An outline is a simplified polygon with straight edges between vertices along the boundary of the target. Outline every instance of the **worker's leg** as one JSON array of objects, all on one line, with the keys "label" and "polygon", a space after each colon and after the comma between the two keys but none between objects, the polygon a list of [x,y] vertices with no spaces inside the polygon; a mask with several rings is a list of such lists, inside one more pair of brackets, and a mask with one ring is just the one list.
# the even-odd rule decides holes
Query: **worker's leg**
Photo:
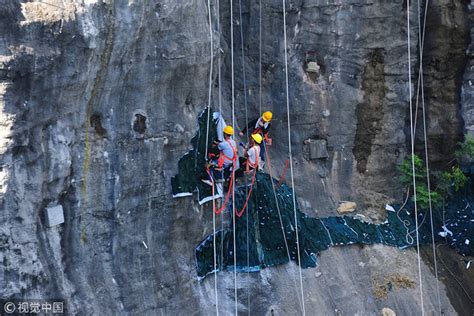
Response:
[{"label": "worker's leg", "polygon": [[266,149],[266,145],[267,147],[265,140],[260,144],[260,161],[265,161]]},{"label": "worker's leg", "polygon": [[247,159],[244,157],[239,157],[239,162],[240,168],[235,171],[235,177],[238,178],[243,177],[245,169],[244,166],[246,166]]}]

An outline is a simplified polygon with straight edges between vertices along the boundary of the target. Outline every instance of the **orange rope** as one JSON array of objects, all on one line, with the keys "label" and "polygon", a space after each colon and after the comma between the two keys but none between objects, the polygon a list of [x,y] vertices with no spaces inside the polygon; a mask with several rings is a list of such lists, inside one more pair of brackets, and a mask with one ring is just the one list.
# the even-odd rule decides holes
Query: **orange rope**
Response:
[{"label": "orange rope", "polygon": [[[276,185],[276,189],[278,189],[281,185],[284,180],[285,180],[286,174],[289,165],[289,161],[288,158],[285,162],[285,166],[282,175],[279,180],[278,184]],[[268,166],[270,173],[271,175],[272,173],[271,167],[271,163],[268,147],[266,147],[265,155],[267,159]]]},{"label": "orange rope", "polygon": [[254,169],[254,175],[253,173],[250,189],[248,195],[247,195],[245,203],[241,211],[236,211],[236,215],[239,217],[241,217],[242,216],[244,212],[247,207],[249,199],[251,195],[255,180],[257,171],[257,169]]},{"label": "orange rope", "polygon": [[[231,175],[229,187],[228,191],[226,194],[226,196],[223,205],[217,210],[215,210],[215,207],[213,210],[217,215],[221,213],[225,208],[228,202],[230,195],[231,190],[232,192],[233,182],[233,172]],[[212,194],[213,198],[215,194],[214,185],[214,180],[210,173],[209,169],[210,168],[206,167],[206,170],[211,180],[212,184]]]}]

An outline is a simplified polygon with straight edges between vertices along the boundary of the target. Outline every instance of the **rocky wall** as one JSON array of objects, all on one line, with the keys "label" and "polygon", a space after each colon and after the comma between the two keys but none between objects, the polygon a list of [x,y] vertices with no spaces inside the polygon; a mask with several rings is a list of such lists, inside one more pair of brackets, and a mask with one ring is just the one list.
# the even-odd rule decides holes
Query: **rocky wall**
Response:
[{"label": "rocky wall", "polygon": [[[153,1],[50,0],[46,2],[6,1],[0,7],[0,74],[1,138],[0,297],[46,298],[64,297],[69,311],[91,314],[210,314],[214,312],[213,277],[198,282],[194,262],[194,245],[213,230],[209,206],[198,207],[194,198],[171,199],[170,177],[176,173],[177,161],[190,147],[189,141],[196,130],[196,118],[207,103],[210,60],[207,3],[201,0]],[[339,200],[356,200],[370,206],[359,211],[378,219],[377,206],[401,195],[395,167],[407,153],[408,83],[407,79],[406,12],[403,1],[342,1],[296,0],[287,2],[287,15],[292,141],[295,157],[296,190],[302,210],[309,215],[333,215]],[[373,276],[399,271],[416,280],[416,253],[379,246],[369,247],[332,248],[320,257],[320,268],[303,270],[306,310],[321,314],[377,314],[387,305],[402,315],[420,310],[418,289],[408,289],[391,293],[386,301],[375,300],[371,286]],[[442,150],[446,143],[453,147],[463,134],[459,98],[468,38],[467,5],[463,2],[438,0],[429,5],[426,95],[429,107],[431,151],[444,153],[439,161],[450,158]],[[275,170],[282,173],[287,147],[281,1],[271,0],[262,4],[262,107],[274,111],[272,158]],[[297,271],[295,265],[284,265],[253,274],[238,274],[238,305],[240,312],[288,314],[299,313],[295,286]],[[234,31],[236,118],[239,127],[244,127],[245,114],[240,36],[240,24],[243,30],[248,106],[248,116],[256,116],[259,105],[258,38],[258,1],[243,1],[240,20],[238,2],[234,1]],[[217,33],[216,6],[213,1],[214,56],[222,54],[222,106],[226,120],[231,119],[230,4],[220,2],[221,34]],[[234,312],[233,274],[219,274],[219,305],[222,312]],[[306,139],[326,139],[329,159],[306,160],[304,156]],[[435,278],[423,263],[426,311],[435,311]],[[60,204],[64,210],[65,224],[48,228],[45,209]],[[412,28],[412,67],[416,71],[418,61],[417,28]],[[447,314],[455,313],[441,283],[443,311]],[[463,97],[469,97],[468,71],[464,76]],[[217,79],[214,71],[213,104],[217,104]],[[415,26],[417,10],[414,2],[409,10]],[[317,72],[307,70],[311,62],[320,66]],[[465,106],[465,120],[469,119],[469,106]]]}]

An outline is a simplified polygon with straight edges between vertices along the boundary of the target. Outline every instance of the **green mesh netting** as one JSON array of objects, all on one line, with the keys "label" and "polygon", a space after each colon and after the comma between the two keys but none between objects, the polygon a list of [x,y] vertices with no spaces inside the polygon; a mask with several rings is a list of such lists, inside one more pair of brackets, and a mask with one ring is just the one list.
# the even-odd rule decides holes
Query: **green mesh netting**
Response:
[{"label": "green mesh netting", "polygon": [[[295,223],[291,188],[284,184],[277,189],[276,193],[281,215],[281,223],[273,193],[271,181],[278,182],[265,173],[259,171],[246,213],[241,217],[236,217],[236,247],[237,271],[256,271],[262,268],[288,262],[289,258],[297,263]],[[298,235],[300,244],[301,266],[304,268],[317,266],[316,254],[329,247],[356,244],[382,244],[403,248],[415,245],[414,220],[411,203],[398,212],[388,211],[386,223],[377,225],[349,216],[340,216],[321,218],[311,218],[300,212],[297,204],[296,217],[298,221]],[[474,215],[468,199],[460,199],[449,204],[446,221],[446,228],[452,235],[448,235],[448,242],[464,255],[473,255],[473,246],[469,241],[466,245],[466,240],[474,240]],[[233,249],[233,238],[231,228],[216,233],[216,245],[224,251],[217,253],[217,270],[234,269]],[[214,271],[213,242],[214,235],[210,234],[195,250],[198,277],[204,277]],[[431,243],[431,231],[428,213],[419,211],[419,235],[420,243]],[[236,209],[241,209],[246,195],[246,190],[243,186],[236,188]],[[443,225],[439,216],[434,216],[434,229],[440,231]],[[441,236],[436,233],[435,240],[441,240]],[[285,244],[285,235],[288,247]]]},{"label": "green mesh netting", "polygon": [[[264,173],[259,172],[249,202],[248,208],[242,217],[236,217],[236,243],[237,271],[254,271],[269,266],[285,263],[291,260],[297,261],[295,222],[291,189],[283,183],[276,191],[281,217],[281,222],[273,192],[270,176]],[[316,258],[317,253],[331,246],[359,243],[369,244],[380,243],[401,247],[410,245],[405,241],[407,231],[401,222],[396,218],[396,213],[390,212],[388,223],[381,225],[377,225],[366,223],[348,216],[323,218],[311,218],[300,212],[297,204],[297,214],[301,260],[302,267],[315,267],[317,263]],[[202,278],[213,271],[213,241],[214,235],[209,235],[196,249],[196,260],[198,276]],[[223,248],[223,258],[219,254],[217,259],[219,269],[233,269],[233,243],[232,232],[229,228],[221,232],[216,232],[216,244]],[[238,187],[236,191],[236,208],[241,210],[246,194],[245,187]],[[249,224],[247,229],[247,215]]]},{"label": "green mesh netting", "polygon": [[[257,271],[263,268],[288,262],[290,260],[297,261],[297,253],[292,190],[283,183],[276,191],[281,217],[281,222],[272,188],[272,180],[268,174],[258,172],[246,212],[240,217],[235,217],[236,227],[235,231],[237,271]],[[311,218],[300,212],[297,204],[296,218],[298,222],[301,262],[302,268],[315,267],[317,263],[316,255],[329,247],[356,244],[373,244],[378,243],[402,248],[414,246],[415,231],[413,204],[408,203],[400,212],[388,211],[387,221],[379,225],[372,224],[350,216],[318,218]],[[445,209],[444,224],[442,220],[443,216],[439,210],[435,210],[433,221],[437,240],[445,240],[461,254],[467,256],[474,255],[474,210],[470,207],[474,202],[471,189],[461,195],[451,198]],[[198,131],[191,141],[193,148],[178,161],[179,173],[171,179],[173,195],[177,197],[190,195],[197,190],[200,204],[211,200],[211,188],[200,181],[204,174],[207,109],[200,114],[198,122]],[[210,235],[198,245],[195,251],[197,274],[202,278],[214,271],[213,238],[216,238],[217,251],[217,270],[234,269],[233,234],[231,227]],[[419,235],[420,243],[431,243],[430,219],[426,211],[419,211]],[[249,188],[242,185],[235,190],[235,209],[241,210]],[[209,145],[217,136],[218,116],[212,115],[210,120]],[[226,208],[232,211],[232,200]]]}]

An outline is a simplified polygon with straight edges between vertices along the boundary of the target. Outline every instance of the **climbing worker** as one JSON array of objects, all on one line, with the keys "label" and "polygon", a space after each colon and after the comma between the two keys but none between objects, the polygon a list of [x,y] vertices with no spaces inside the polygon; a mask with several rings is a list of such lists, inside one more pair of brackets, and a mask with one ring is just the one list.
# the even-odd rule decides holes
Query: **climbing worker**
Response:
[{"label": "climbing worker", "polygon": [[[236,170],[240,167],[237,158],[237,150],[235,141],[231,138],[234,134],[234,130],[232,126],[228,125],[223,128],[224,140],[220,142],[215,140],[213,146],[217,146],[219,153],[217,159],[216,159],[215,155],[209,164],[211,171],[212,169],[211,175],[217,182],[221,182],[229,176],[232,171],[231,168],[232,166]],[[212,185],[212,181],[206,179],[202,179],[203,182],[207,184]]]},{"label": "climbing worker", "polygon": [[243,136],[249,131],[251,135],[256,134],[260,134],[264,141],[261,142],[260,147],[261,148],[260,153],[261,162],[265,161],[266,145],[271,145],[271,140],[268,136],[272,118],[273,116],[271,111],[265,111],[260,117],[249,122],[248,126],[241,131],[240,135]]},{"label": "climbing worker", "polygon": [[[240,144],[244,149],[244,157],[239,157],[240,165],[245,165],[245,173],[249,174],[252,170],[258,170],[259,166],[260,156],[260,149],[261,151],[260,145],[263,141],[263,137],[259,134],[252,134],[249,140],[249,143],[247,147],[244,147],[242,143]],[[238,173],[236,173],[236,177],[240,177],[243,176],[244,171],[240,169]]]}]

